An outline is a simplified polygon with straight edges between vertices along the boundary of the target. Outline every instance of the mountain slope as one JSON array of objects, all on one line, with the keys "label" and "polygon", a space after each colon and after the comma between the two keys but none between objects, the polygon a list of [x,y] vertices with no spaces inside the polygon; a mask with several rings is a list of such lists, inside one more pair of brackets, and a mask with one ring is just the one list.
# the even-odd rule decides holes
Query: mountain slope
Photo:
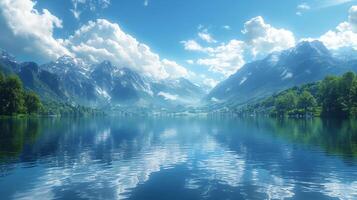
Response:
[{"label": "mountain slope", "polygon": [[225,103],[244,104],[254,100],[262,98],[290,87],[316,81],[323,79],[327,75],[340,74],[349,70],[355,70],[355,62],[348,63],[334,57],[322,43],[317,40],[312,42],[301,42],[295,47],[285,51],[268,55],[265,59],[246,64],[241,69],[224,81],[219,84],[206,96],[205,100],[211,103]]},{"label": "mountain slope", "polygon": [[158,108],[174,108],[177,106],[185,106],[197,103],[206,94],[203,89],[183,78],[172,80],[167,79],[163,80],[153,80],[138,73],[128,68],[114,66],[108,60],[98,64],[86,65],[79,61],[68,56],[64,56],[59,58],[55,61],[44,64],[40,66],[32,62],[19,63],[10,55],[3,51],[0,58],[1,71],[8,73],[15,73],[22,79],[25,87],[38,93],[42,99],[48,99],[93,107],[97,107],[110,109],[114,107],[135,107]]},{"label": "mountain slope", "polygon": [[135,72],[127,68],[118,68],[112,65],[107,60],[97,65],[92,66],[93,70],[90,75],[101,92],[108,98],[113,105],[117,104],[122,105],[135,103],[139,106],[170,107],[174,107],[178,105],[190,105],[199,102],[205,94],[204,90],[188,80],[184,78],[175,79],[155,80],[142,76]]}]

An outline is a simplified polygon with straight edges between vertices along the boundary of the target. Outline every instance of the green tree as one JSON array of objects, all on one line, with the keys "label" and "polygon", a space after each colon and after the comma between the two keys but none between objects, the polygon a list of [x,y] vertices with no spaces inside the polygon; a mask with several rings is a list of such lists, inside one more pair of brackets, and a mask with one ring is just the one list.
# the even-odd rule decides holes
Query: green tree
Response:
[{"label": "green tree", "polygon": [[277,97],[277,98],[275,102],[275,108],[276,110],[278,115],[281,116],[285,115],[287,112],[296,108],[297,100],[297,96],[295,91],[289,91],[285,94]]},{"label": "green tree", "polygon": [[351,89],[351,104],[352,104],[351,106],[350,115],[355,116],[357,116],[357,77],[353,82]]},{"label": "green tree", "polygon": [[344,115],[342,105],[339,101],[340,94],[339,93],[339,78],[334,76],[328,76],[321,82],[319,90],[319,101],[321,102],[322,106],[322,115],[327,116],[342,116]]},{"label": "green tree", "polygon": [[353,99],[352,95],[352,91],[354,80],[356,79],[356,75],[352,72],[346,72],[341,78],[339,82],[339,102],[341,105],[342,111],[344,114],[345,115],[349,115],[353,102],[352,104]]},{"label": "green tree", "polygon": [[11,76],[7,77],[3,85],[1,93],[1,100],[0,98],[1,105],[1,109],[0,107],[1,114],[12,115],[10,114],[21,113],[25,113],[26,109],[24,105],[24,100],[22,84],[21,80],[16,76],[14,75],[9,75]]},{"label": "green tree", "polygon": [[27,113],[31,114],[33,113],[37,113],[41,108],[42,107],[41,102],[37,94],[33,92],[25,92],[25,104],[27,111]]},{"label": "green tree", "polygon": [[313,107],[317,106],[316,105],[316,100],[313,95],[309,92],[307,91],[303,91],[299,97],[298,102],[298,107],[299,109],[303,109],[305,114],[306,115],[308,111],[312,111]]}]

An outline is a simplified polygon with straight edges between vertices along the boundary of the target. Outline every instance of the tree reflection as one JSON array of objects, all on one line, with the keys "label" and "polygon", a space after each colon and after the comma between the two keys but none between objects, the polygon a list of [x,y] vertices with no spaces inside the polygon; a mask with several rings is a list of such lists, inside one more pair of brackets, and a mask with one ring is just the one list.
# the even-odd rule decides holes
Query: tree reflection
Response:
[{"label": "tree reflection", "polygon": [[25,145],[34,143],[39,136],[40,132],[40,125],[39,119],[35,118],[31,119],[6,119],[0,120],[0,161],[10,158],[18,156],[22,152]]},{"label": "tree reflection", "polygon": [[323,148],[327,153],[332,154],[336,154],[341,155],[345,157],[357,157],[357,121],[352,119],[348,120],[327,119],[329,120],[315,119],[300,120],[294,119],[282,119],[278,120],[272,119],[265,119],[260,122],[264,124],[263,128],[267,128],[271,130],[272,133],[280,137],[282,137],[294,142],[302,143],[310,145],[319,146]]}]

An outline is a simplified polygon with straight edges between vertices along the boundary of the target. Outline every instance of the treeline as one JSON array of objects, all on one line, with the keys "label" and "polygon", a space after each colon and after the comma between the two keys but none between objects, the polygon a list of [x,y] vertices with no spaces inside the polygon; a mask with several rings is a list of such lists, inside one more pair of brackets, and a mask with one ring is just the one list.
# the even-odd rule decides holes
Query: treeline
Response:
[{"label": "treeline", "polygon": [[5,115],[28,114],[32,114],[37,113],[41,110],[42,106],[41,102],[37,94],[33,92],[24,90],[21,80],[15,75],[11,75],[6,77],[1,71],[0,74],[0,115]]},{"label": "treeline", "polygon": [[43,103],[44,104],[43,109],[41,113],[44,115],[68,116],[75,116],[73,117],[82,116],[102,116],[106,114],[104,112],[100,110],[78,105],[74,105],[67,103],[58,102],[54,101],[48,101]]},{"label": "treeline", "polygon": [[28,91],[24,89],[22,82],[18,76],[14,75],[5,76],[1,71],[0,73],[0,116],[27,115],[31,114],[44,115],[69,116],[85,116],[104,115],[104,112],[97,109],[94,109],[87,107],[54,101],[46,101],[42,102],[37,94],[31,91]]},{"label": "treeline", "polygon": [[329,76],[320,82],[308,84],[298,87],[294,87],[272,96],[258,103],[246,106],[235,111],[242,115],[249,114],[266,114],[266,115],[282,117],[282,116],[299,117],[313,116],[334,117],[345,118],[357,116],[357,75],[352,72],[348,72],[341,76]]}]

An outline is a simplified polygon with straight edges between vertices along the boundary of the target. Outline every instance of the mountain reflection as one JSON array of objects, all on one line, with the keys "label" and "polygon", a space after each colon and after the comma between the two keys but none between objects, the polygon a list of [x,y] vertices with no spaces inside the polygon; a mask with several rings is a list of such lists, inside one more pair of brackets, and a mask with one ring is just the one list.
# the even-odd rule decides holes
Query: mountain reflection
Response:
[{"label": "mountain reflection", "polygon": [[259,199],[279,199],[295,197],[304,198],[318,197],[327,199],[333,197],[350,199],[356,197],[357,183],[352,177],[357,172],[356,165],[357,124],[352,121],[292,120],[279,121],[272,119],[147,119],[98,118],[94,119],[55,119],[0,120],[0,155],[1,161],[0,192],[7,199],[65,199],[71,197],[77,199],[226,199],[238,198]]}]

